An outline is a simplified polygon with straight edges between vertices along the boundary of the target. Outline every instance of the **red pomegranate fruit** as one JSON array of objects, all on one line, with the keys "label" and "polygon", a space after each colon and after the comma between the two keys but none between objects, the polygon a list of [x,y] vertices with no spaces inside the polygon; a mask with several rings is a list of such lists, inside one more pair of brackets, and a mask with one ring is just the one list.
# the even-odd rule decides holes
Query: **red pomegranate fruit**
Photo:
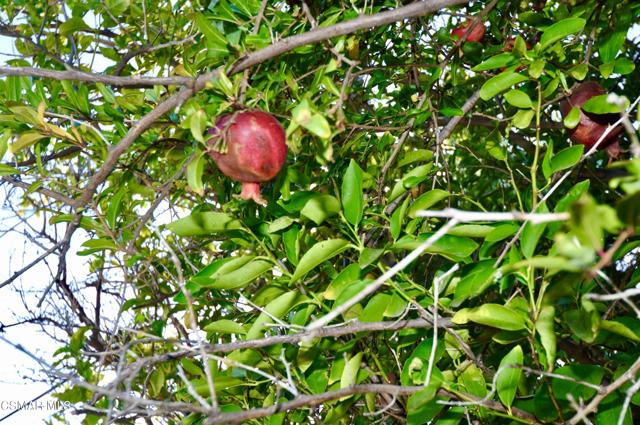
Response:
[{"label": "red pomegranate fruit", "polygon": [[[209,153],[221,171],[227,176],[242,183],[241,199],[251,199],[262,206],[266,205],[266,201],[260,195],[260,183],[273,179],[281,169],[285,162],[287,153],[287,147],[285,141],[285,132],[282,126],[273,115],[259,110],[248,110],[223,115],[217,119],[216,126],[208,130],[208,134],[212,135],[208,142],[209,146]],[[219,146],[226,146],[223,152]]]},{"label": "red pomegranate fruit", "polygon": [[[466,41],[481,42],[484,36],[485,32],[485,28],[482,22],[478,22],[475,26],[469,33],[467,37]],[[453,37],[458,37],[460,39],[467,33],[469,28],[473,22],[473,20],[468,20],[463,24],[452,30],[451,35]]]},{"label": "red pomegranate fruit", "polygon": [[[573,89],[570,97],[560,103],[560,111],[565,118],[573,107],[580,108],[580,120],[577,126],[570,130],[570,137],[573,142],[583,144],[588,151],[601,137],[609,125],[613,123],[619,118],[619,114],[595,114],[586,112],[581,108],[584,103],[594,96],[602,95],[606,94],[606,90],[596,82],[586,82],[577,86]],[[599,150],[607,148],[610,153],[616,152],[618,147],[617,143],[619,135],[623,130],[621,126],[617,126],[616,128],[612,129],[604,139],[598,146]]]}]

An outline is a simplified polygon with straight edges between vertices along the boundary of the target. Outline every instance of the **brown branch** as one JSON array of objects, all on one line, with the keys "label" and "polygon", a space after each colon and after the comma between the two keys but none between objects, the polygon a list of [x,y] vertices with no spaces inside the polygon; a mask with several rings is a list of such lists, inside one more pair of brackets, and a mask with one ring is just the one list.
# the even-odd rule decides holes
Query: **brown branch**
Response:
[{"label": "brown branch", "polygon": [[[57,192],[44,188],[40,187],[35,189],[35,191],[45,196],[68,205],[71,206],[75,206],[76,202],[72,199],[65,196]],[[25,190],[26,191],[30,190],[31,184],[26,183],[9,176],[2,176],[1,179],[6,182],[14,186]]]},{"label": "brown branch", "polygon": [[427,2],[419,1],[391,10],[371,15],[366,15],[330,26],[314,29],[306,33],[293,36],[284,39],[249,55],[235,64],[231,69],[232,73],[239,72],[301,46],[318,43],[327,39],[355,32],[359,30],[377,27],[405,19],[419,17],[453,5],[468,3],[468,0],[434,0]]},{"label": "brown branch", "polygon": [[91,73],[75,70],[69,70],[63,71],[25,67],[0,67],[0,75],[11,76],[27,76],[47,78],[57,80],[66,80],[90,82],[122,87],[149,87],[157,85],[177,85],[186,86],[192,83],[193,79],[186,77],[151,77],[129,76],[125,77]]},{"label": "brown branch", "polygon": [[[325,327],[315,330],[307,331],[294,334],[268,337],[256,340],[242,341],[223,344],[212,344],[205,346],[208,352],[226,353],[241,349],[251,349],[286,343],[293,344],[309,338],[337,337],[362,332],[389,331],[411,328],[431,328],[433,325],[431,321],[420,319],[413,319],[413,320],[370,322],[358,322],[349,325],[338,327]],[[441,328],[447,328],[453,326],[452,322],[448,319],[440,318],[438,325]]]},{"label": "brown branch", "polygon": [[181,40],[176,40],[163,43],[156,45],[150,45],[142,47],[138,49],[129,51],[123,55],[121,59],[117,64],[113,72],[114,75],[119,76],[130,60],[137,56],[159,50],[169,47],[182,45],[184,44],[191,43],[195,41],[195,36],[191,36]]}]

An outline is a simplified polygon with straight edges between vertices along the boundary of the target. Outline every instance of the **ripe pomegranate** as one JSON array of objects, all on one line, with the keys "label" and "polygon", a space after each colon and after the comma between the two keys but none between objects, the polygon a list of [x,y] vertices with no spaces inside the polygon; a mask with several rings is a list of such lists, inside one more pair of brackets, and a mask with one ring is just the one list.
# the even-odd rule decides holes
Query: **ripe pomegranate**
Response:
[{"label": "ripe pomegranate", "polygon": [[[284,129],[274,116],[265,112],[257,110],[249,110],[223,115],[218,118],[215,126],[207,131],[212,135],[208,142],[210,155],[224,174],[233,179],[242,183],[242,191],[240,195],[242,199],[252,199],[257,203],[264,206],[267,202],[260,196],[260,183],[273,179],[281,169],[286,159],[287,151]],[[226,145],[226,151],[219,148]]]},{"label": "ripe pomegranate", "polygon": [[[614,123],[620,116],[616,114],[596,114],[585,112],[581,108],[586,101],[595,96],[606,94],[605,89],[599,84],[595,82],[586,82],[577,86],[573,89],[570,97],[560,103],[561,112],[564,118],[568,114],[573,107],[580,108],[580,120],[578,125],[569,131],[572,142],[583,144],[588,151],[599,139],[605,131],[609,124]],[[622,131],[622,127],[618,126],[612,130],[598,146],[599,150],[606,148],[610,155],[619,150],[617,143],[619,135]]]},{"label": "ripe pomegranate", "polygon": [[[478,22],[475,26],[470,32],[466,40],[466,41],[479,42],[483,39],[485,32],[485,28],[482,22]],[[473,22],[473,20],[468,20],[463,24],[452,30],[451,34],[452,38],[457,36],[459,40],[466,34],[469,28]]]}]

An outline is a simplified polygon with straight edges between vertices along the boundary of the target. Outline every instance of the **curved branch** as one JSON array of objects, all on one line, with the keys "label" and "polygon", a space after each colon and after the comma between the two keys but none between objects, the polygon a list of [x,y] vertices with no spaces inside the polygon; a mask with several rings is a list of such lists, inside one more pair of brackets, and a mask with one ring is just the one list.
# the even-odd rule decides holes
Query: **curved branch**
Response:
[{"label": "curved branch", "polygon": [[74,70],[69,70],[63,71],[25,67],[0,67],[0,75],[11,76],[27,76],[47,78],[57,80],[67,80],[103,83],[109,85],[123,87],[147,87],[157,85],[180,85],[185,86],[192,83],[193,79],[186,77],[149,77],[131,76],[125,77],[91,73]]}]

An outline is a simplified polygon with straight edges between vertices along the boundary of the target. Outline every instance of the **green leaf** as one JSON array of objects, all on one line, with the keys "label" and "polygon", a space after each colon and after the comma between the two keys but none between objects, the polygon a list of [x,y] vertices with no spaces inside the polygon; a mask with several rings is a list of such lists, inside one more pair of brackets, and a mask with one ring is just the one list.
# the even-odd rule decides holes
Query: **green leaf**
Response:
[{"label": "green leaf", "polygon": [[599,66],[598,68],[603,78],[607,79],[608,78],[609,78],[614,71],[615,67],[615,63],[616,62],[612,61],[611,62],[607,62],[600,65]]},{"label": "green leaf", "polygon": [[279,296],[267,304],[264,308],[264,310],[258,317],[247,333],[246,339],[251,340],[261,338],[267,323],[273,323],[273,318],[280,319],[294,306],[299,294],[295,291],[290,291]]},{"label": "green leaf", "polygon": [[5,155],[8,148],[8,142],[11,137],[12,133],[12,130],[7,128],[3,132],[1,136],[0,134],[0,161],[4,158],[4,154]]},{"label": "green leaf", "polygon": [[0,164],[0,176],[10,175],[15,174],[19,174],[20,172],[19,170],[11,166],[4,164]]},{"label": "green leaf", "polygon": [[11,144],[10,149],[11,153],[14,154],[33,145],[39,140],[48,137],[40,133],[33,131],[29,131],[21,134],[17,141]]},{"label": "green leaf", "polygon": [[359,322],[376,322],[382,320],[386,309],[391,300],[391,296],[387,294],[376,294],[367,304],[363,310],[359,317]]},{"label": "green leaf", "polygon": [[409,164],[416,162],[427,162],[433,159],[434,154],[431,150],[425,149],[414,149],[416,150],[411,150],[405,153],[402,157],[398,162],[398,167],[402,167]]},{"label": "green leaf", "polygon": [[463,276],[457,284],[455,289],[454,304],[457,306],[461,304],[463,300],[477,296],[484,292],[485,289],[493,283],[494,276],[497,270],[494,267],[496,263],[496,259],[490,259],[488,260],[480,261],[467,273]]},{"label": "green leaf", "polygon": [[519,83],[528,80],[528,77],[511,71],[512,72],[507,71],[493,77],[483,84],[480,90],[480,95],[483,100],[488,100]]},{"label": "green leaf", "polygon": [[328,122],[324,116],[314,111],[307,99],[303,99],[292,111],[292,121],[293,123],[301,126],[322,139],[329,139],[331,136],[331,129]]},{"label": "green leaf", "polygon": [[77,255],[82,256],[88,255],[97,252],[107,250],[117,250],[117,246],[113,239],[108,237],[104,237],[102,238],[91,239],[84,242],[82,246],[90,249],[85,250],[77,252]]},{"label": "green leaf", "polygon": [[545,29],[540,39],[541,50],[544,50],[552,44],[562,39],[571,34],[577,33],[585,27],[586,20],[581,18],[568,18],[557,22]]},{"label": "green leaf", "polygon": [[188,184],[190,189],[197,194],[204,197],[204,186],[202,178],[204,172],[204,168],[206,161],[205,157],[204,152],[198,152],[195,157],[189,164],[186,169],[187,179]]},{"label": "green leaf", "polygon": [[521,129],[528,128],[535,114],[534,110],[528,109],[521,109],[513,116],[512,121],[514,126]]},{"label": "green leaf", "polygon": [[625,99],[625,105],[623,106],[607,102],[608,96],[609,95],[605,94],[592,97],[582,105],[582,109],[586,112],[597,114],[605,114],[614,113],[616,114],[622,112],[629,104],[628,99]]},{"label": "green leaf", "polygon": [[634,332],[630,329],[624,324],[613,320],[604,320],[600,322],[600,328],[609,332],[619,335],[632,341],[636,343],[640,342],[640,337]]},{"label": "green leaf", "polygon": [[189,116],[188,121],[189,128],[194,138],[201,143],[205,143],[205,140],[203,136],[205,129],[207,121],[207,117],[205,111],[200,109],[194,112]]},{"label": "green leaf", "polygon": [[225,274],[219,274],[215,277],[207,278],[200,278],[198,281],[201,286],[214,289],[237,289],[245,287],[267,271],[273,269],[273,264],[268,261],[259,259],[248,262],[241,267],[235,270]]},{"label": "green leaf", "polygon": [[[538,243],[546,228],[547,223],[534,224],[529,221],[527,221],[524,226],[521,238],[521,251],[527,260],[532,257],[538,247]],[[549,212],[545,204],[541,204],[537,212]]]},{"label": "green leaf", "polygon": [[[472,239],[453,236],[445,235],[426,249],[425,253],[435,254],[439,254],[455,260],[462,260],[468,257],[478,248],[479,244]],[[392,247],[394,249],[413,250],[419,246],[434,233],[422,233],[417,238],[411,235],[407,235],[399,239]]]},{"label": "green leaf", "polygon": [[600,385],[604,374],[604,368],[595,365],[573,364],[558,368],[555,372],[556,374],[569,377],[571,380],[552,378],[551,383],[554,395],[560,400],[568,400],[570,395],[575,400],[582,400],[587,401],[596,394],[597,390],[591,387],[585,386],[579,382],[584,382],[596,385]]},{"label": "green leaf", "polygon": [[227,41],[222,32],[209,22],[205,16],[200,13],[196,13],[196,20],[199,30],[204,36],[207,42],[208,48],[216,53],[221,54],[228,53],[228,50],[226,46]]},{"label": "green leaf", "polygon": [[435,189],[429,191],[425,193],[420,196],[413,202],[408,211],[408,216],[412,218],[416,218],[418,212],[427,209],[450,196],[450,193],[444,190]]},{"label": "green leaf", "polygon": [[305,275],[311,270],[323,262],[335,256],[349,248],[349,244],[346,240],[340,239],[331,239],[316,243],[306,252],[300,260],[298,265],[291,278],[290,282],[293,283]]},{"label": "green leaf", "polygon": [[534,79],[538,79],[542,74],[545,68],[546,64],[545,60],[540,59],[536,59],[529,65],[528,72],[529,76]]},{"label": "green leaf", "polygon": [[242,229],[242,225],[240,221],[224,213],[223,212],[203,212],[193,213],[189,216],[167,224],[168,229],[180,236],[204,236],[234,230]]},{"label": "green leaf", "polygon": [[584,151],[584,145],[579,144],[563,149],[553,156],[550,162],[550,168],[552,173],[554,173],[566,169],[570,168],[577,164],[581,158]]},{"label": "green leaf", "polygon": [[73,17],[63,23],[59,27],[59,31],[61,35],[66,36],[75,32],[91,29],[83,20],[82,18],[78,17]]},{"label": "green leaf", "polygon": [[[103,228],[101,224],[97,221],[89,217],[83,216],[80,221],[80,227],[86,230],[97,232],[101,232]],[[61,214],[53,217],[49,221],[50,224],[67,223],[71,222],[74,218],[74,214]]]},{"label": "green leaf", "polygon": [[632,73],[635,69],[635,63],[630,60],[626,58],[619,58],[615,60],[614,67],[614,72],[622,75],[626,75]]},{"label": "green leaf", "polygon": [[524,108],[522,109],[531,108],[534,107],[530,98],[527,94],[520,90],[514,89],[507,92],[504,96],[508,103],[518,108]]},{"label": "green leaf", "polygon": [[111,229],[115,229],[117,220],[120,215],[120,212],[122,208],[122,200],[126,192],[126,188],[123,187],[114,194],[109,201],[109,204],[106,215],[106,219],[107,223]]},{"label": "green leaf", "polygon": [[359,352],[346,362],[341,376],[340,383],[340,388],[346,388],[353,385],[357,383],[357,376],[360,369],[363,353]]},{"label": "green leaf", "polygon": [[535,324],[535,328],[539,335],[543,348],[544,346],[546,357],[548,370],[553,370],[556,356],[556,337],[554,327],[555,307],[548,305],[550,306],[543,306],[539,314]]},{"label": "green leaf", "polygon": [[343,178],[341,195],[344,214],[348,222],[355,226],[359,224],[363,214],[363,200],[362,177],[362,170],[352,158]]},{"label": "green leaf", "polygon": [[231,320],[226,319],[222,319],[210,323],[206,325],[203,329],[207,332],[215,333],[220,334],[236,334],[245,335],[247,332],[245,328],[241,325]]},{"label": "green leaf", "polygon": [[598,50],[601,59],[603,63],[611,62],[615,59],[618,53],[622,48],[626,39],[627,31],[616,31],[611,34],[600,46]]},{"label": "green leaf", "polygon": [[461,225],[457,225],[448,232],[449,235],[476,238],[484,238],[494,230],[494,227],[488,225],[470,224],[465,224]]},{"label": "green leaf", "polygon": [[340,212],[340,202],[334,197],[330,195],[319,195],[308,200],[300,212],[301,215],[313,221],[318,225],[322,224],[326,219],[332,217]]},{"label": "green leaf", "polygon": [[[423,385],[426,381],[428,368],[428,364],[430,359],[433,347],[433,337],[422,340],[422,341],[405,361],[402,370],[400,380],[403,385]],[[436,350],[433,357],[436,365],[445,351],[443,342],[439,340],[436,346]],[[441,374],[434,369],[432,376],[432,380],[441,381]]]},{"label": "green leaf", "polygon": [[465,308],[458,311],[452,319],[453,323],[460,324],[467,324],[469,321],[500,329],[514,331],[526,329],[526,320],[523,315],[507,307],[497,304],[488,303],[474,308]]},{"label": "green leaf", "polygon": [[579,81],[581,81],[586,77],[588,70],[588,65],[584,63],[581,63],[571,68],[569,72],[571,76],[575,79]]},{"label": "green leaf", "polygon": [[398,207],[392,215],[390,222],[390,231],[392,236],[394,240],[397,240],[402,230],[402,225],[406,212],[410,200],[411,199],[407,197],[403,202],[399,209]]},{"label": "green leaf", "polygon": [[[441,373],[434,373],[431,381],[429,385],[411,395],[407,400],[407,404],[406,408],[407,412],[407,416],[406,421],[407,425],[420,425],[430,423],[439,411],[438,404],[435,404],[437,392],[441,385],[443,379]],[[433,372],[437,372],[435,368]]]},{"label": "green leaf", "polygon": [[501,53],[496,55],[489,58],[478,65],[472,68],[472,71],[479,72],[494,69],[504,68],[509,66],[518,60],[515,55],[511,53]]},{"label": "green leaf", "polygon": [[522,366],[523,362],[523,352],[521,346],[517,345],[506,355],[502,359],[497,373],[496,384],[496,390],[501,401],[507,408],[511,407],[516,394],[517,388],[523,371],[517,366]]},{"label": "green leaf", "polygon": [[384,249],[380,249],[365,247],[361,252],[359,258],[358,263],[361,269],[364,269],[378,259],[385,251]]},{"label": "green leaf", "polygon": [[564,126],[570,129],[572,129],[576,127],[580,122],[580,109],[575,107],[572,107],[570,111],[563,120],[563,122]]},{"label": "green leaf", "polygon": [[596,311],[587,311],[582,308],[570,310],[563,313],[563,318],[565,323],[571,330],[574,336],[588,343],[592,343],[595,339],[600,325],[600,318]]}]

